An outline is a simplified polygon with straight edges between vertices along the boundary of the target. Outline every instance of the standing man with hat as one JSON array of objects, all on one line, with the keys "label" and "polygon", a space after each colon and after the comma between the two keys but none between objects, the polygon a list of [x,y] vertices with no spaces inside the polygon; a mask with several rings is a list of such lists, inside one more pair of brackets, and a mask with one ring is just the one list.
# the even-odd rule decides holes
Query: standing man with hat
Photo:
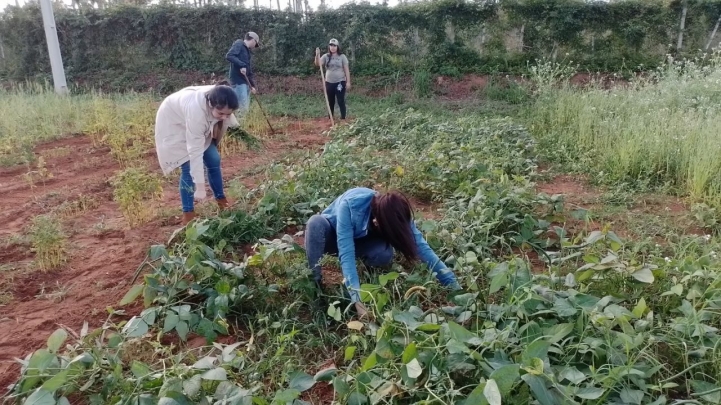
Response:
[{"label": "standing man with hat", "polygon": [[247,33],[243,39],[236,40],[226,55],[226,59],[230,62],[229,78],[230,82],[238,97],[242,113],[244,114],[248,112],[250,104],[250,93],[255,94],[257,91],[251,64],[251,59],[253,50],[260,47],[261,43],[259,37],[256,33],[251,31]]}]

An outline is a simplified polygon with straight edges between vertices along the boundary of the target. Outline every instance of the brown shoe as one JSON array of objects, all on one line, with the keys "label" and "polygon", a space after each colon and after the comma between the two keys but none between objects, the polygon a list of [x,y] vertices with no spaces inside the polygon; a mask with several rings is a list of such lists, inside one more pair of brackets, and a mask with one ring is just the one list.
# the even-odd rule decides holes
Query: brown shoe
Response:
[{"label": "brown shoe", "polygon": [[195,212],[191,211],[192,212],[183,212],[181,221],[182,225],[186,225],[192,220],[196,217],[196,216]]},{"label": "brown shoe", "polygon": [[216,201],[220,210],[224,210],[228,209],[231,205],[227,198],[220,198],[222,199],[217,199]]}]

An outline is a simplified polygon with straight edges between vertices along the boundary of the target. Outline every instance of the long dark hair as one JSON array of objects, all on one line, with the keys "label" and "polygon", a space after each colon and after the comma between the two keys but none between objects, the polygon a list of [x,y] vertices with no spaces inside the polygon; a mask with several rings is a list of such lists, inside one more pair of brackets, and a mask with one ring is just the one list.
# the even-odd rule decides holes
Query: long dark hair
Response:
[{"label": "long dark hair", "polygon": [[396,249],[409,261],[416,261],[419,257],[416,242],[411,227],[411,222],[413,219],[413,210],[410,202],[405,195],[396,191],[392,191],[382,195],[376,195],[371,202],[371,210],[372,216],[377,222],[376,228],[383,238]]},{"label": "long dark hair", "polygon": [[229,85],[225,84],[228,81],[222,81],[209,91],[206,94],[206,99],[210,106],[213,108],[221,109],[228,108],[232,110],[237,110],[239,107],[239,102],[238,97],[234,90]]}]

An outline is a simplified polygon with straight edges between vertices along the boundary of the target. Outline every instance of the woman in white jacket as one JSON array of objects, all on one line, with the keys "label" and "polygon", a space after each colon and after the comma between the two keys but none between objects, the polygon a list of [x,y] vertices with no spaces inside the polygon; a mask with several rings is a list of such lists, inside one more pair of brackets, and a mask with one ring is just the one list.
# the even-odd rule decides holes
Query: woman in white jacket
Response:
[{"label": "woman in white jacket", "polygon": [[238,98],[232,88],[224,84],[216,85],[187,87],[169,96],[162,102],[156,115],[155,134],[156,150],[161,168],[165,176],[180,166],[181,172],[179,187],[183,213],[183,224],[187,224],[195,217],[194,208],[194,201],[202,201],[206,199],[205,179],[203,165],[206,167],[209,185],[220,208],[225,209],[229,204],[224,194],[218,146],[227,127],[239,125],[233,113],[239,106]]}]

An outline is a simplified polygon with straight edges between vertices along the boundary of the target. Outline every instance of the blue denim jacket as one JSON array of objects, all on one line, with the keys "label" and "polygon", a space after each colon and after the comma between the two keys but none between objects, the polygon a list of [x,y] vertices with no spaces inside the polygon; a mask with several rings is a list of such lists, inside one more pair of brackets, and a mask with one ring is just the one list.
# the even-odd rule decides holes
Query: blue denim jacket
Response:
[{"label": "blue denim jacket", "polygon": [[[368,229],[371,212],[371,199],[377,194],[374,190],[359,187],[348,190],[334,201],[321,213],[331,224],[336,229],[339,256],[342,272],[353,303],[359,301],[360,282],[356,268],[354,239],[362,238],[368,234]],[[460,289],[454,273],[440,260],[427,243],[413,221],[411,221],[411,227],[418,249],[419,256],[428,266],[442,285],[449,286],[454,289]]]}]

